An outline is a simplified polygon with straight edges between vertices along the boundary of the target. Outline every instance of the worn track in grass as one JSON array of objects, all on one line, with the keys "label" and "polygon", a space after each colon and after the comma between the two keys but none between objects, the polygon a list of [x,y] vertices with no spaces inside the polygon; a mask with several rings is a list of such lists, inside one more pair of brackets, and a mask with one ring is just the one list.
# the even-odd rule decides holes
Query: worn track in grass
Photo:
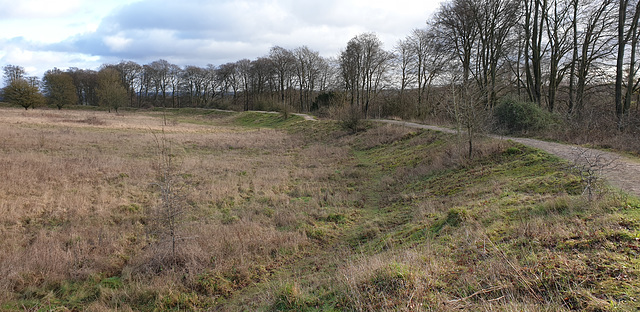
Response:
[{"label": "worn track in grass", "polygon": [[[604,166],[601,172],[602,176],[612,185],[628,193],[636,196],[640,196],[640,160],[621,155],[616,153],[581,147],[576,145],[556,143],[533,139],[494,135],[489,135],[490,137],[505,140],[509,140],[542,150],[561,158],[571,162],[588,160],[592,162],[597,161]],[[420,129],[425,129],[455,134],[457,131],[453,129],[435,126],[395,120],[377,120],[375,121]]]}]

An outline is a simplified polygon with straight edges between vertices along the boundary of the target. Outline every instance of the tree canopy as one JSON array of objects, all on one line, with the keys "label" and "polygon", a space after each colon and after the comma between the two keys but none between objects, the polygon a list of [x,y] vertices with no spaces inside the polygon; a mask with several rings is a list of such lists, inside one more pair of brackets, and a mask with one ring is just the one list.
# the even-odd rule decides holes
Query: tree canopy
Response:
[{"label": "tree canopy", "polygon": [[43,79],[44,92],[48,101],[51,105],[55,105],[58,109],[62,109],[63,106],[77,103],[78,99],[73,81],[73,79],[70,74],[56,69],[45,72]]},{"label": "tree canopy", "polygon": [[26,111],[29,107],[33,107],[32,108],[41,104],[44,102],[44,98],[40,92],[37,86],[30,83],[24,79],[17,79],[10,82],[9,85],[4,88],[3,93],[4,97],[7,102],[19,105],[25,108]]},{"label": "tree canopy", "polygon": [[98,73],[98,82],[97,93],[99,100],[99,104],[110,109],[114,109],[117,113],[118,108],[122,106],[127,101],[127,91],[123,85],[122,85],[118,71],[112,68],[105,68]]}]

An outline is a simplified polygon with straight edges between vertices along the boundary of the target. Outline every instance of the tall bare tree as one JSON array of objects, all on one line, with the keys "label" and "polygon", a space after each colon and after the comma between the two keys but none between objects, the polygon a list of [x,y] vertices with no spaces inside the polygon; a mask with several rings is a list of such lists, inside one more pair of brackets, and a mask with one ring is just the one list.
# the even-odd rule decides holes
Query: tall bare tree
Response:
[{"label": "tall bare tree", "polygon": [[98,84],[97,72],[92,70],[79,69],[74,67],[71,68],[66,71],[71,75],[74,84],[76,88],[76,92],[78,99],[78,105],[91,105],[98,106],[98,99],[96,91]]},{"label": "tall bare tree", "polygon": [[219,82],[216,75],[217,67],[212,64],[207,64],[206,68],[204,68],[205,73],[204,102],[207,106],[213,101],[216,96],[220,86]]},{"label": "tall bare tree", "polygon": [[364,33],[353,38],[348,42],[346,50],[341,53],[340,60],[340,66],[345,85],[345,89],[350,93],[350,100],[352,105],[358,105],[365,117],[368,117],[370,107],[373,101],[382,87],[390,66],[393,55],[382,48],[382,43],[374,33]]},{"label": "tall bare tree", "polygon": [[[172,77],[172,64],[162,58],[149,64],[150,73],[154,88],[154,101],[157,105],[158,103],[164,107],[166,105],[166,101],[167,91],[170,89]],[[159,95],[162,96],[161,100],[157,100]]]},{"label": "tall bare tree", "polygon": [[412,63],[413,61],[413,55],[409,39],[405,38],[406,39],[399,40],[394,48],[394,64],[398,73],[397,76],[399,80],[399,103],[401,107],[405,106],[406,91],[415,83],[415,76],[410,72],[415,71]]},{"label": "tall bare tree", "polygon": [[249,74],[250,81],[249,85],[252,95],[256,100],[260,98],[262,100],[265,95],[267,98],[272,88],[273,82],[273,74],[271,61],[265,57],[260,57],[250,63],[250,70]]},{"label": "tall bare tree", "polygon": [[221,97],[224,98],[231,88],[233,99],[235,100],[237,96],[238,91],[240,88],[240,80],[238,68],[237,63],[226,63],[219,66],[216,70],[216,78],[218,81],[218,83],[221,87]]},{"label": "tall bare tree", "polygon": [[[631,98],[635,84],[634,77],[637,70],[635,63],[636,51],[638,40],[638,20],[640,16],[640,1],[636,0],[634,5],[633,0],[619,0],[617,31],[617,50],[616,69],[615,98],[617,125],[619,130],[624,129],[624,119],[627,117],[630,106]],[[629,57],[628,76],[626,82],[627,86],[623,96],[623,83],[625,51],[629,42],[631,50]],[[627,14],[631,15],[631,20],[627,21]]]},{"label": "tall bare tree", "polygon": [[478,30],[478,39],[475,78],[482,92],[485,96],[485,105],[490,108],[494,106],[497,100],[497,74],[506,50],[505,47],[510,31],[517,25],[519,10],[519,2],[516,0],[481,0],[473,7],[476,8],[474,21]]},{"label": "tall bare tree", "polygon": [[524,55],[526,82],[525,84],[530,101],[540,104],[542,104],[542,65],[544,28],[544,24],[547,18],[548,0],[524,0],[524,20],[522,26],[524,30],[525,38]]},{"label": "tall bare tree", "polygon": [[132,61],[121,61],[121,62],[113,66],[120,73],[120,77],[123,85],[126,88],[129,99],[130,106],[134,106],[134,103],[136,95],[136,85],[141,76],[142,66]]},{"label": "tall bare tree", "polygon": [[206,99],[206,91],[208,80],[208,75],[207,71],[203,68],[196,66],[186,66],[183,70],[181,75],[184,91],[187,93],[188,103],[191,106],[200,106],[205,103]]},{"label": "tall bare tree", "polygon": [[178,93],[180,81],[180,78],[182,74],[182,70],[179,65],[174,64],[170,64],[169,66],[167,78],[166,82],[168,91],[171,95],[171,107],[176,107],[178,98]]},{"label": "tall bare tree", "polygon": [[311,103],[313,99],[313,94],[320,79],[324,66],[325,60],[320,56],[319,52],[312,50],[306,46],[296,48],[293,52],[295,59],[295,71],[300,94],[299,95],[300,107],[301,111],[309,111],[311,107]]},{"label": "tall bare tree", "polygon": [[424,108],[429,102],[430,88],[435,78],[445,70],[447,63],[451,61],[452,55],[448,49],[443,47],[443,44],[430,26],[426,28],[415,29],[404,39],[399,42],[395,49],[396,64],[400,71],[400,99],[404,99],[405,88],[415,88],[417,98],[413,109],[416,116],[422,115]]},{"label": "tall bare tree", "polygon": [[568,62],[563,63],[568,53],[572,50],[571,39],[571,35],[573,23],[570,18],[572,11],[571,1],[561,0],[551,0],[549,13],[546,16],[546,32],[548,41],[549,51],[548,93],[547,98],[549,111],[553,113],[559,87],[565,75],[570,63]]},{"label": "tall bare tree", "polygon": [[251,68],[251,61],[248,59],[243,59],[236,62],[235,67],[238,74],[238,78],[241,83],[244,97],[244,103],[243,110],[248,111],[250,107],[250,100]]},{"label": "tall bare tree", "polygon": [[582,14],[579,19],[583,20],[582,26],[582,30],[578,31],[579,37],[577,41],[577,45],[578,55],[575,73],[576,77],[574,113],[581,115],[583,109],[585,105],[585,96],[588,90],[590,80],[593,78],[593,72],[599,64],[604,62],[606,58],[611,56],[615,46],[611,43],[616,39],[612,32],[615,21],[613,13],[614,5],[614,0],[595,0],[584,4]]},{"label": "tall bare tree", "polygon": [[427,72],[427,60],[430,51],[434,51],[430,45],[431,44],[428,31],[425,29],[414,29],[411,34],[407,39],[413,56],[413,66],[416,68],[411,72],[415,73],[415,78],[417,89],[417,95],[416,112],[419,116],[419,111],[423,103],[424,91],[427,80],[428,73]]},{"label": "tall bare tree", "polygon": [[296,61],[294,56],[291,51],[279,46],[275,46],[270,49],[269,56],[277,78],[280,96],[279,95],[282,106],[287,105],[285,97],[286,91],[292,84],[292,78],[294,70],[294,66]]},{"label": "tall bare tree", "polygon": [[479,31],[475,20],[475,16],[478,9],[474,0],[454,0],[441,5],[434,18],[433,31],[446,48],[450,50],[454,56],[458,58],[462,71],[462,81],[465,85],[469,80],[472,73],[472,60],[478,37]]}]

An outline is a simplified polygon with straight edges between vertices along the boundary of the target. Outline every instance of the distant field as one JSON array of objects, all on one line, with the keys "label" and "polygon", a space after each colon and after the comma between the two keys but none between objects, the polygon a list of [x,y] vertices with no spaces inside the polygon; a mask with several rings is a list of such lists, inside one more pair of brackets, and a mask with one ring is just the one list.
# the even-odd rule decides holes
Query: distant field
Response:
[{"label": "distant field", "polygon": [[[581,194],[584,186],[563,161],[542,152],[509,142],[480,140],[473,160],[468,159],[456,136],[395,126],[368,124],[364,131],[353,135],[332,121],[308,121],[295,115],[285,120],[282,115],[185,110],[124,112],[29,110],[0,107],[0,310],[67,311],[209,310],[332,311],[484,311],[626,311],[638,307],[640,298],[640,200],[598,185],[599,198],[589,203]],[[176,210],[174,218],[167,218],[167,192]],[[159,186],[171,186],[165,194]]]}]

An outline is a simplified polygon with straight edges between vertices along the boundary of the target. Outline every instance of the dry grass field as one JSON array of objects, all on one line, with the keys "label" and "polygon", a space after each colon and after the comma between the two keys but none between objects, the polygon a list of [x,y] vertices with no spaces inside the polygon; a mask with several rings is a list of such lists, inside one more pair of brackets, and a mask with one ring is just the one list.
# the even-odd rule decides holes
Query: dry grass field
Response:
[{"label": "dry grass field", "polygon": [[[287,255],[292,254],[309,240],[299,228],[308,218],[319,213],[316,205],[305,202],[304,198],[321,192],[322,183],[314,181],[330,171],[334,158],[347,157],[341,150],[313,147],[314,160],[308,162],[297,152],[303,141],[300,137],[269,129],[247,129],[229,126],[219,127],[172,121],[164,126],[163,118],[136,114],[115,115],[104,112],[63,111],[23,111],[16,109],[2,109],[0,114],[0,232],[3,238],[0,247],[0,300],[15,300],[17,293],[38,298],[39,294],[69,281],[102,280],[116,276],[136,281],[141,277],[140,288],[157,287],[146,272],[168,270],[176,263],[176,276],[194,279],[208,267],[216,275],[235,274],[227,289],[208,290],[214,295],[221,295],[260,278]],[[160,150],[157,141],[163,141],[175,158],[176,191],[187,209],[180,217],[178,246],[181,258],[175,261],[165,259],[167,249],[160,237],[147,231],[155,208],[160,206],[156,188]],[[159,292],[172,285],[163,274]],[[324,167],[309,174],[309,166]],[[94,305],[102,304],[91,297]],[[55,299],[57,290],[49,294]],[[100,298],[109,301],[109,295]]]},{"label": "dry grass field", "polygon": [[581,194],[583,185],[567,164],[543,152],[509,142],[479,140],[472,161],[453,135],[393,126],[369,125],[356,135],[342,129],[334,122],[256,113],[233,114],[211,111],[120,112],[0,109],[0,310],[25,311],[254,311],[626,311],[637,308],[640,297],[640,200],[599,184],[597,198],[589,203]]}]

